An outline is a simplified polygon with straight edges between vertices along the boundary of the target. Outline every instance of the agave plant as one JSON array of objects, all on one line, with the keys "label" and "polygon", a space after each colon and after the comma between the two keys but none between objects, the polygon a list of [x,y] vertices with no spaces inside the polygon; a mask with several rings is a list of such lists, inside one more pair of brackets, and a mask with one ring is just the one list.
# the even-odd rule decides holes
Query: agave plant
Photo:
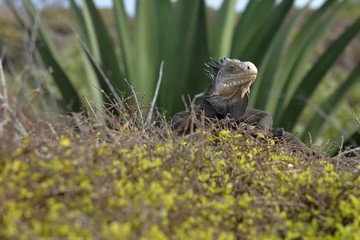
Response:
[{"label": "agave plant", "polygon": [[[181,96],[192,97],[203,90],[208,83],[203,67],[211,55],[215,58],[226,56],[254,62],[260,70],[258,78],[253,87],[250,98],[252,107],[262,109],[270,113],[274,118],[275,125],[282,126],[290,132],[299,124],[299,118],[307,107],[307,100],[313,96],[326,75],[345,48],[360,30],[360,18],[358,18],[314,61],[314,54],[340,11],[348,3],[333,0],[325,1],[321,7],[311,12],[310,16],[303,17],[310,12],[306,7],[301,9],[295,8],[293,0],[278,2],[274,0],[250,1],[238,20],[234,10],[235,0],[225,0],[212,23],[207,22],[206,9],[204,0],[185,1],[155,0],[137,1],[134,25],[130,28],[129,19],[125,11],[123,1],[113,0],[113,9],[115,24],[115,30],[107,27],[93,1],[82,1],[81,6],[73,0],[69,0],[75,20],[78,38],[85,57],[79,65],[86,66],[88,79],[93,79],[108,95],[117,100],[119,91],[130,92],[129,87],[123,79],[127,79],[142,97],[142,106],[149,104],[159,77],[160,63],[164,61],[162,80],[157,106],[166,110],[169,116],[175,112],[184,108]],[[38,30],[37,49],[45,65],[51,67],[54,80],[59,88],[68,107],[74,111],[79,111],[81,104],[81,98],[72,84],[75,80],[65,72],[57,59],[57,53],[44,25],[40,20]],[[360,78],[359,63],[329,98],[323,100],[322,111],[329,115],[333,113],[348,91]],[[305,139],[309,131],[315,139],[319,135],[326,122],[319,114],[315,112],[310,123],[300,130],[300,136]],[[38,14],[31,0],[22,0],[31,20],[35,23]],[[11,0],[7,3],[26,31],[30,32],[30,26],[13,6]],[[347,132],[348,136],[359,131],[357,126]],[[113,30],[116,34],[115,40],[110,36]]]}]

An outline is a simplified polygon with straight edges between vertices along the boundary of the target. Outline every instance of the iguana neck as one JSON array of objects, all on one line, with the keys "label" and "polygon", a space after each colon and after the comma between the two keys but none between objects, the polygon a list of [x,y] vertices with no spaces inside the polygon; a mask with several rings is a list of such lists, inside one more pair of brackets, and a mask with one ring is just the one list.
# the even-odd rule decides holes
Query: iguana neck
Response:
[{"label": "iguana neck", "polygon": [[[225,98],[219,95],[209,93],[206,97],[205,95],[201,105],[201,109],[205,110],[205,115],[208,117],[213,117],[224,118],[227,116],[235,120],[239,120],[241,116],[243,116],[246,111],[248,104],[248,97],[247,93],[243,98],[240,94],[235,94],[230,98]],[[208,116],[207,113],[213,114],[212,116]],[[209,108],[213,108],[213,111],[210,111]],[[215,115],[213,113],[214,111],[218,114]]]}]

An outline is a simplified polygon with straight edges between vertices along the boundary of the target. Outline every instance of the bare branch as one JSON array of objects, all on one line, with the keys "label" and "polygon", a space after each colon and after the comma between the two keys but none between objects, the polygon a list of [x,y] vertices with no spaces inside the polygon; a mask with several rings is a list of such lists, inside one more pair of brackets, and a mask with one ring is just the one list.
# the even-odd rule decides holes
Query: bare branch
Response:
[{"label": "bare branch", "polygon": [[160,87],[163,73],[163,69],[164,61],[162,61],[160,65],[159,76],[156,87],[155,91],[154,96],[151,103],[147,116],[146,125],[149,125],[153,116],[153,112],[156,101]]},{"label": "bare branch", "polygon": [[5,75],[3,69],[2,60],[0,57],[0,81],[2,93],[0,93],[0,101],[1,99],[3,103],[1,104],[5,104],[9,105],[8,97],[7,92],[6,82]]},{"label": "bare branch", "polygon": [[8,111],[9,105],[7,91],[5,75],[3,70],[1,57],[0,59],[0,83],[1,89],[0,98],[1,104],[0,111],[2,108],[2,115],[0,119],[0,136],[1,138],[4,134],[4,126],[8,120]]},{"label": "bare branch", "polygon": [[124,79],[126,83],[127,83],[130,88],[135,100],[136,104],[137,110],[139,114],[140,119],[142,128],[144,128],[144,122],[143,117],[140,106],[136,93],[134,87],[130,84],[126,78]]},{"label": "bare branch", "polygon": [[201,98],[204,94],[204,92],[202,92],[200,93],[195,95],[191,103],[192,107],[194,107],[198,98]]},{"label": "bare branch", "polygon": [[181,98],[186,110],[189,110],[189,107],[188,106],[185,98],[184,95],[181,95]]},{"label": "bare branch", "polygon": [[356,147],[358,148],[353,148],[346,151],[342,152],[337,155],[337,157],[345,155],[351,153],[358,151],[360,151],[360,147]]},{"label": "bare branch", "polygon": [[95,112],[95,111],[92,107],[90,102],[86,96],[85,95],[85,100],[92,113],[95,118],[97,122],[101,124],[101,122],[98,118],[96,113]]}]

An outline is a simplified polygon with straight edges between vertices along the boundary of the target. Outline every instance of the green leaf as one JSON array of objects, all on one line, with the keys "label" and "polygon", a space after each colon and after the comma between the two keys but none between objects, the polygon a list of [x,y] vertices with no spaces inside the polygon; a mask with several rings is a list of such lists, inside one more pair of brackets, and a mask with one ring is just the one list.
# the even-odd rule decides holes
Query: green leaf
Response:
[{"label": "green leaf", "polygon": [[115,17],[117,42],[120,48],[121,55],[122,57],[122,61],[125,67],[125,75],[129,80],[133,80],[133,74],[135,74],[136,66],[133,57],[134,53],[133,52],[133,45],[131,45],[131,40],[129,28],[128,17],[125,11],[124,4],[122,0],[121,1],[117,0],[113,0],[114,12]]},{"label": "green leaf", "polygon": [[235,8],[235,0],[224,0],[224,1],[217,15],[214,26],[210,28],[211,34],[211,50],[213,58],[218,59],[222,57],[229,56],[231,48],[231,43],[233,35]]},{"label": "green leaf", "polygon": [[261,67],[261,62],[269,47],[279,28],[280,28],[292,6],[294,1],[292,0],[286,0],[288,1],[283,1],[273,9],[267,17],[265,22],[259,27],[251,42],[245,49],[241,57],[245,60],[249,60],[253,62],[256,66]]},{"label": "green leaf", "polygon": [[282,25],[271,44],[265,56],[257,78],[251,90],[250,100],[250,104],[256,108],[261,109],[266,109],[269,114],[273,115],[273,112],[269,111],[267,107],[269,103],[276,102],[273,98],[273,93],[279,86],[279,80],[275,76],[279,68],[282,56],[285,49],[282,48],[286,43],[291,33],[291,29],[293,28],[295,23],[299,20],[300,16],[303,16],[304,10],[299,10],[294,14],[287,19]]},{"label": "green leaf", "polygon": [[[170,26],[168,30],[169,36],[166,44],[166,48],[164,66],[163,84],[160,90],[159,99],[160,97],[160,106],[166,109],[172,113],[185,109],[181,100],[181,95],[185,95],[187,100],[187,94],[192,96],[204,90],[209,80],[203,70],[205,62],[209,60],[207,41],[207,35],[205,19],[205,5],[203,0],[197,0],[191,1],[181,0],[176,3],[175,10],[173,14]],[[174,29],[177,31],[172,32]]]},{"label": "green leaf", "polygon": [[78,26],[79,27],[80,35],[82,38],[82,40],[87,44],[85,45],[89,45],[89,35],[87,31],[85,20],[80,8],[78,6],[75,1],[76,0],[70,0],[70,10],[72,11]]},{"label": "green leaf", "polygon": [[281,119],[280,120],[280,125],[284,127],[285,129],[292,130],[299,117],[303,111],[306,105],[306,102],[316,90],[319,83],[320,83],[319,79],[322,79],[326,73],[353,37],[359,32],[360,28],[360,18],[358,18],[351,26],[347,28],[341,36],[335,41],[331,45],[326,51],[319,59],[303,80],[294,94],[290,102],[287,106]]},{"label": "green leaf", "polygon": [[[50,69],[54,80],[60,91],[67,108],[72,111],[81,111],[81,100],[78,95],[70,80],[64,71],[56,58],[57,53],[56,52],[52,42],[48,36],[48,34],[45,28],[39,20],[38,25],[38,31],[39,37],[36,41],[36,46],[44,64]],[[30,0],[24,0],[25,7],[30,17],[33,22],[37,21],[38,14],[33,4]]]},{"label": "green leaf", "polygon": [[252,44],[253,39],[255,39],[258,32],[261,28],[272,9],[275,4],[275,0],[259,0],[255,1],[249,1],[245,10],[242,14],[240,20],[239,20],[235,29],[232,43],[231,56],[237,58],[241,60],[253,60],[251,59],[243,59],[244,55],[243,53],[246,49],[248,47]]},{"label": "green leaf", "polygon": [[[87,57],[78,66],[85,66],[87,83],[92,86],[94,78],[108,95],[117,95],[116,89],[125,90],[130,89],[123,80],[125,75],[143,97],[140,105],[148,103],[154,91],[159,72],[160,61],[164,60],[163,78],[157,106],[165,108],[169,115],[184,108],[181,96],[185,96],[185,100],[204,90],[209,81],[203,71],[204,65],[209,59],[209,47],[216,58],[229,55],[238,59],[253,61],[259,69],[259,75],[250,93],[251,105],[267,111],[273,115],[275,124],[290,130],[299,120],[299,116],[303,110],[305,101],[315,93],[317,87],[340,53],[354,35],[354,33],[339,38],[338,44],[334,44],[312,65],[312,61],[317,53],[317,48],[340,10],[344,7],[346,1],[328,0],[320,8],[313,10],[292,8],[293,1],[260,0],[250,1],[233,30],[233,25],[238,16],[232,12],[236,0],[225,0],[212,25],[206,26],[206,12],[204,0],[185,1],[155,0],[137,1],[137,10],[134,19],[129,20],[125,12],[123,1],[113,1],[116,27],[116,42],[112,42],[110,31],[104,23],[100,15],[100,10],[95,8],[93,1],[84,1],[82,6],[77,5],[75,0],[69,0],[81,36],[82,54]],[[38,45],[39,49],[45,45],[48,49],[42,49],[42,58],[50,58],[46,65],[55,64],[57,52],[40,23]],[[318,116],[314,116],[314,126],[310,126],[305,129],[316,129],[314,136],[318,134],[324,122],[320,123],[322,119]],[[325,99],[335,105],[345,96],[344,92],[333,92],[337,98]],[[19,9],[16,16],[29,34],[31,29],[27,27],[28,22],[23,19]],[[343,88],[350,88],[354,83],[353,77],[349,76]],[[306,13],[305,23],[300,25]],[[67,79],[63,76],[59,75],[57,79]],[[207,34],[208,29],[212,32]]]},{"label": "green leaf", "polygon": [[135,50],[136,62],[133,63],[136,70],[133,74],[134,78],[130,79],[138,92],[147,94],[144,99],[146,103],[149,103],[152,95],[155,90],[157,80],[161,61],[163,60],[163,52],[165,37],[166,35],[164,34],[167,29],[169,21],[170,6],[170,2],[166,0],[153,0],[149,1],[138,1],[137,8],[137,21],[135,29],[136,36],[135,45]]},{"label": "green leaf", "polygon": [[[84,17],[87,29],[89,36],[89,40],[91,52],[94,57],[99,61],[112,85],[117,89],[123,91],[127,88],[126,84],[124,80],[124,76],[121,72],[117,57],[114,50],[115,49],[113,43],[105,25],[101,17],[99,12],[96,8],[93,1],[83,1],[83,5]],[[100,85],[102,88],[108,85],[103,77],[97,80],[99,80]]]},{"label": "green leaf", "polygon": [[338,4],[334,1],[327,1],[319,10],[315,12],[301,28],[294,39],[291,43],[287,52],[286,52],[276,78],[278,81],[277,86],[272,93],[273,101],[270,101],[269,110],[270,112],[274,112],[276,107],[276,112],[274,115],[274,122],[278,122],[282,114],[286,114],[283,110],[292,97],[302,78],[306,75],[306,71],[319,43],[324,37],[338,13],[343,6],[343,3]]},{"label": "green leaf", "polygon": [[[88,62],[83,62],[84,66],[88,69],[87,73],[89,77],[89,79],[95,79],[99,81],[100,81],[100,85],[101,89],[107,96],[111,95],[115,97],[116,101],[120,104],[121,104],[121,100],[118,95],[110,79],[108,78],[99,64],[99,63],[92,54],[85,43],[80,39],[79,41],[81,45],[86,57]],[[106,101],[104,102],[109,102],[109,99],[102,99]],[[124,108],[123,104],[121,106]],[[90,67],[91,65],[91,69],[89,69]]]},{"label": "green leaf", "polygon": [[325,99],[323,103],[320,107],[321,111],[321,115],[319,112],[315,112],[315,113],[307,127],[303,133],[302,138],[303,139],[307,138],[307,133],[310,133],[315,140],[318,136],[323,126],[323,122],[327,121],[326,116],[330,115],[336,109],[338,105],[341,101],[346,95],[346,94],[356,82],[359,82],[360,78],[360,64],[358,64],[346,80],[326,99]]}]

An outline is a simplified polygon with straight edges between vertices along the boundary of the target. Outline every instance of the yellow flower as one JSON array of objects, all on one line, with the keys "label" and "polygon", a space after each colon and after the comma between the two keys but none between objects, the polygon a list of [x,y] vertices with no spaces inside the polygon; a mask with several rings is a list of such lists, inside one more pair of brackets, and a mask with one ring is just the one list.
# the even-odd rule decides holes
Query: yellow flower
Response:
[{"label": "yellow flower", "polygon": [[69,147],[71,143],[70,139],[67,137],[63,135],[60,136],[60,142],[59,140],[60,146],[65,147]]},{"label": "yellow flower", "polygon": [[222,130],[219,132],[219,136],[223,139],[229,138],[231,136],[231,132],[228,130]]}]

